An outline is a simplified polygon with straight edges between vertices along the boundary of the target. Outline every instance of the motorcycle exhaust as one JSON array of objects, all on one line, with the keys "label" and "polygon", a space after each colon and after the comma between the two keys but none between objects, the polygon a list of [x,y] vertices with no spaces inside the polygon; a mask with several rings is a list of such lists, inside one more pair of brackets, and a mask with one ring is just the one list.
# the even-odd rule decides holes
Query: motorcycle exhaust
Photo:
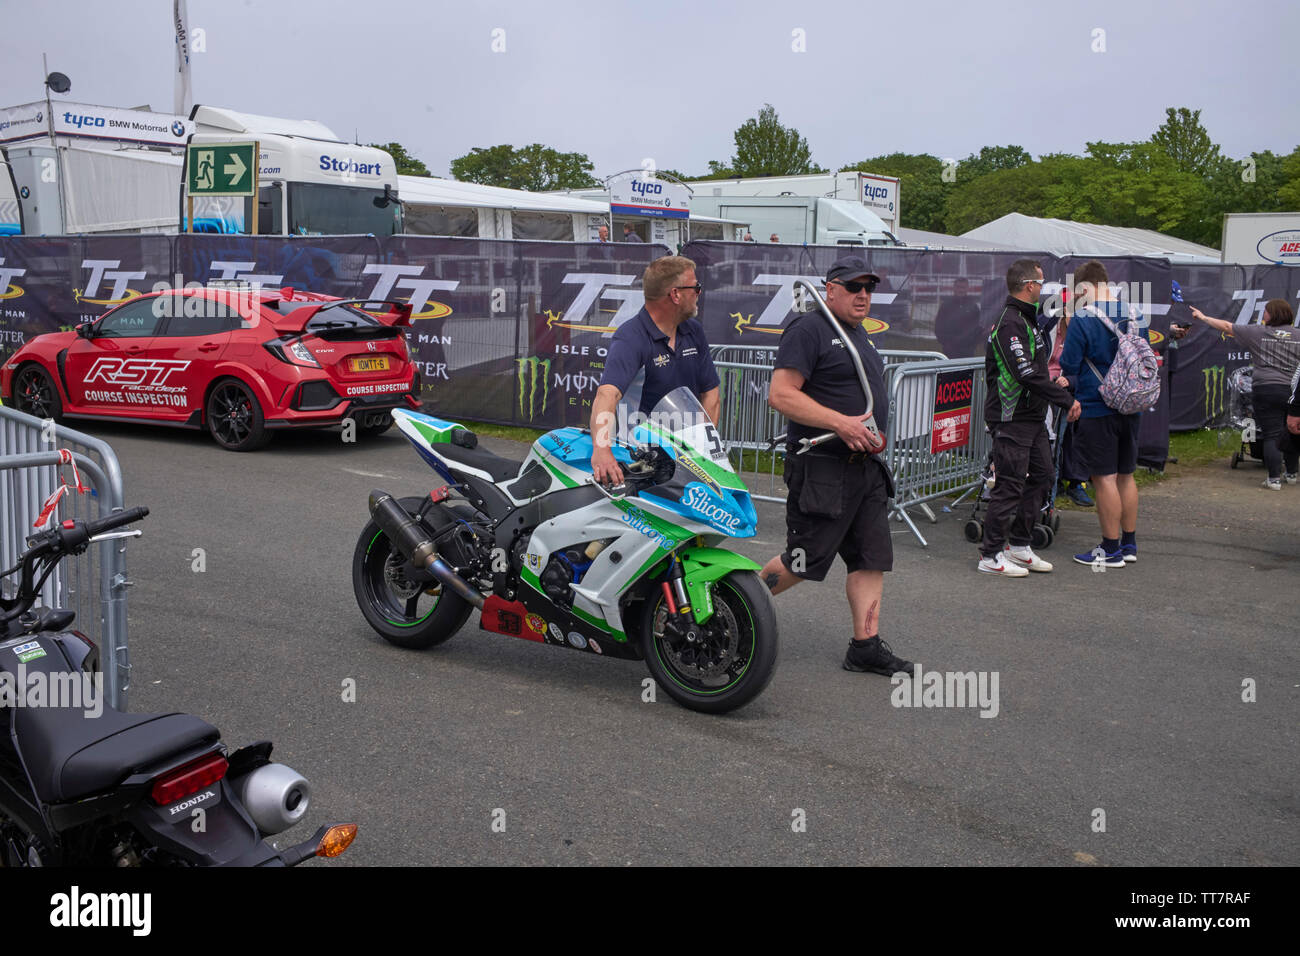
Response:
[{"label": "motorcycle exhaust", "polygon": [[304,777],[284,764],[270,763],[260,767],[239,781],[239,795],[244,806],[260,831],[267,835],[279,833],[298,823],[306,813],[310,797],[310,785]]},{"label": "motorcycle exhaust", "polygon": [[485,596],[463,579],[437,555],[435,547],[426,530],[387,493],[373,489],[369,497],[369,510],[375,521],[396,548],[418,568],[426,569],[446,587],[481,610],[486,600]]}]

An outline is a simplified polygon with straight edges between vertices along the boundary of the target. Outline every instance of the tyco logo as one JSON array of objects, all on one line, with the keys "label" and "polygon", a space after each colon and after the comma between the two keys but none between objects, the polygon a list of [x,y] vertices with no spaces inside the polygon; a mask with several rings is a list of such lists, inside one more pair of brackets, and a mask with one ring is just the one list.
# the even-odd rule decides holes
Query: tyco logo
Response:
[{"label": "tyco logo", "polygon": [[0,256],[0,300],[16,298],[24,295],[24,289],[12,283],[12,279],[25,274],[25,269],[4,267],[4,258]]},{"label": "tyco logo", "polygon": [[[117,305],[140,296],[141,292],[127,288],[127,283],[131,280],[143,280],[146,276],[145,271],[106,271],[110,269],[116,270],[121,260],[83,260],[82,267],[91,271],[85,290],[73,289],[74,301],[105,305]],[[99,292],[100,284],[104,279],[113,282],[112,292],[108,298],[94,298]]]},{"label": "tyco logo", "polygon": [[388,299],[395,288],[409,290],[411,294],[407,299],[412,307],[412,320],[441,318],[452,314],[452,308],[442,303],[430,300],[430,295],[435,291],[453,291],[459,286],[459,280],[421,279],[425,267],[390,264],[369,264],[363,268],[363,274],[374,274],[379,276],[369,297],[376,301]]},{"label": "tyco logo", "polygon": [[531,421],[535,416],[539,377],[541,385],[541,413],[545,414],[549,393],[550,360],[532,356],[527,358],[517,359],[518,395],[520,414],[524,414],[524,399],[527,392],[528,406],[528,417]]},{"label": "tyco logo", "polygon": [[1207,420],[1212,420],[1224,412],[1223,390],[1225,366],[1211,366],[1203,369],[1205,393],[1204,394],[1205,416]]},{"label": "tyco logo", "polygon": [[149,388],[157,388],[165,385],[168,378],[174,373],[186,369],[191,362],[187,360],[160,360],[99,358],[84,379],[86,384],[101,382],[111,385],[124,386],[141,386]]}]

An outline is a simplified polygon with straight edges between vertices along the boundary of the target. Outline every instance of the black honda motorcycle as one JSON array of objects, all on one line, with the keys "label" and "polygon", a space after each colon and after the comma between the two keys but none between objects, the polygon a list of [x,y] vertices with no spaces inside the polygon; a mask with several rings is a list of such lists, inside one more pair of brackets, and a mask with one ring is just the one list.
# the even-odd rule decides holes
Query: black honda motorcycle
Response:
[{"label": "black honda motorcycle", "polygon": [[94,541],[140,535],[140,531],[112,531],[148,515],[146,508],[135,508],[92,521],[69,520],[30,537],[17,565],[0,576],[18,584],[10,597],[0,597],[0,866],[294,866],[314,856],[338,856],[357,833],[354,823],[322,827],[310,840],[279,852],[265,839],[299,822],[308,810],[310,786],[304,778],[286,766],[269,760],[273,744],[263,740],[229,754],[216,727],[186,713],[127,714],[108,706],[103,696],[98,648],[83,634],[71,628],[75,615],[69,610],[33,607],[47,578],[65,556],[80,554]]}]

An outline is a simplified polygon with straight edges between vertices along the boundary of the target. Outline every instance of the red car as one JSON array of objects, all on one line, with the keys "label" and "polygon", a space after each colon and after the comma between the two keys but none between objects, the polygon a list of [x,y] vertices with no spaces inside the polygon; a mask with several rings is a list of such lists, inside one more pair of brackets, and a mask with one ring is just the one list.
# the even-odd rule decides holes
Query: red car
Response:
[{"label": "red car", "polygon": [[23,411],[41,418],[99,418],[207,428],[219,444],[234,451],[249,451],[264,444],[273,428],[330,426],[352,418],[359,435],[376,435],[392,425],[392,407],[419,408],[420,374],[409,355],[403,329],[410,326],[410,304],[390,301],[345,300],[286,288],[269,292],[237,288],[200,288],[153,293],[134,298],[75,331],[39,335],[11,356],[0,373],[0,396]]}]

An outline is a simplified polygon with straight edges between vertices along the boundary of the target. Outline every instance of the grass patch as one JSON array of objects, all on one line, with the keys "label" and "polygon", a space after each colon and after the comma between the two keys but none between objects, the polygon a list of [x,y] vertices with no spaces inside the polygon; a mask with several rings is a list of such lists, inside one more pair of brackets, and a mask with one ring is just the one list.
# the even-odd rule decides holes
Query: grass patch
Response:
[{"label": "grass patch", "polygon": [[474,432],[478,437],[489,437],[524,442],[531,444],[550,429],[537,429],[465,420],[458,423]]}]

